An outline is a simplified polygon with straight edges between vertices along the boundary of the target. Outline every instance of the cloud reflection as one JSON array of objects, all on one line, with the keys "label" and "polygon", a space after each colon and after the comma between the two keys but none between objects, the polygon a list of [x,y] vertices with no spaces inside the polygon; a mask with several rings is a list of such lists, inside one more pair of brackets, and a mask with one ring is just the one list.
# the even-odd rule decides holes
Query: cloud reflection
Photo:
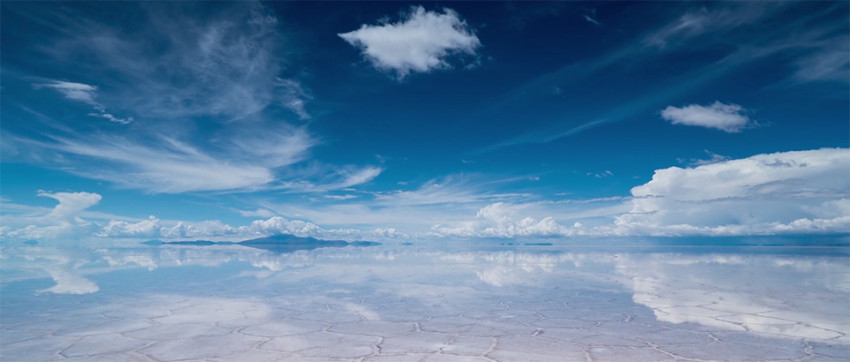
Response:
[{"label": "cloud reflection", "polygon": [[673,323],[695,323],[724,330],[734,330],[762,333],[783,337],[828,340],[850,343],[846,296],[850,293],[850,276],[846,259],[829,258],[781,257],[765,255],[707,255],[693,256],[670,254],[630,255],[619,258],[616,271],[627,278],[623,281],[634,291],[633,300],[652,309],[658,320]]},{"label": "cloud reflection", "polygon": [[[231,278],[239,278],[240,292],[247,295],[270,286],[275,290],[302,289],[297,293],[319,305],[334,305],[365,320],[384,320],[387,310],[355,303],[359,296],[377,295],[418,301],[423,305],[441,305],[445,314],[452,314],[476,301],[491,300],[523,291],[529,300],[554,300],[578,293],[609,292],[631,294],[631,302],[647,308],[657,321],[675,325],[696,324],[718,331],[739,331],[774,337],[849,343],[850,323],[846,314],[850,285],[850,266],[844,258],[820,256],[792,256],[734,253],[656,253],[633,249],[613,251],[552,248],[538,249],[531,247],[485,250],[436,250],[425,247],[395,246],[324,248],[279,254],[266,250],[229,245],[196,246],[176,245],[143,246],[135,245],[88,250],[23,246],[3,249],[6,282],[49,275],[57,284],[38,293],[84,294],[104,291],[87,275],[127,269],[151,270],[177,275],[190,266],[219,267],[235,262]],[[632,303],[618,302],[614,310],[630,310]],[[586,312],[569,309],[561,312],[570,315]]]}]

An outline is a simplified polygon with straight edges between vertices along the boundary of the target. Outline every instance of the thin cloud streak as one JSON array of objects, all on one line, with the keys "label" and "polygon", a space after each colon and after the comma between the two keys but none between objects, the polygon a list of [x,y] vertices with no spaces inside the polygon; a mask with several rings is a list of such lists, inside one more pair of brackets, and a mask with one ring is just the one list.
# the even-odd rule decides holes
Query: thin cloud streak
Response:
[{"label": "thin cloud streak", "polygon": [[121,118],[115,116],[107,112],[105,107],[96,100],[98,87],[86,84],[62,81],[54,80],[49,80],[45,82],[33,84],[33,87],[38,88],[44,87],[56,90],[61,93],[67,99],[87,104],[93,107],[96,112],[88,113],[89,116],[102,118],[116,123],[125,124],[129,124],[133,122],[133,117]]},{"label": "thin cloud streak", "polygon": [[[103,80],[87,83],[37,78],[33,88],[58,91],[68,102],[86,104],[94,109],[87,116],[130,125],[125,130],[92,125],[93,132],[74,131],[76,117],[48,118],[50,128],[35,135],[4,134],[4,149],[23,159],[91,179],[109,181],[122,188],[137,189],[152,193],[216,192],[240,192],[288,187],[311,192],[349,187],[371,181],[380,174],[381,168],[322,165],[323,172],[302,174],[293,171],[292,165],[310,160],[310,151],[321,141],[304,126],[297,126],[283,117],[288,109],[298,120],[310,120],[309,102],[313,97],[308,88],[291,75],[297,72],[283,67],[288,63],[282,48],[286,36],[273,12],[259,3],[233,3],[216,10],[216,15],[190,22],[183,21],[179,14],[192,11],[194,5],[180,6],[161,3],[148,3],[142,5],[146,16],[132,27],[135,36],[130,37],[118,25],[87,18],[46,15],[58,29],[66,29],[43,50],[46,59],[76,66],[87,79]],[[137,117],[120,118],[108,111],[104,104],[127,111]]]},{"label": "thin cloud streak", "polygon": [[[688,12],[667,25],[639,37],[627,45],[602,57],[585,62],[567,65],[556,71],[541,76],[516,91],[500,103],[476,117],[481,118],[510,106],[517,106],[538,94],[547,94],[554,84],[576,83],[616,64],[642,62],[677,51],[679,47],[690,45],[690,40],[707,36],[718,37],[736,30],[748,23],[780,13],[786,9],[787,4],[773,4],[767,7],[761,5],[741,4],[732,9],[722,8],[714,10],[703,9]],[[816,21],[818,14],[798,20],[788,25],[788,29],[806,28],[805,32],[794,32],[792,36],[778,40],[774,37],[737,44],[733,51],[719,59],[699,69],[692,70],[677,76],[669,82],[671,86],[649,92],[645,96],[601,114],[598,118],[564,130],[556,127],[530,132],[472,151],[473,154],[489,153],[500,149],[526,144],[538,144],[547,143],[591,129],[607,123],[615,123],[662,106],[673,98],[686,94],[744,66],[774,55],[794,50],[829,49],[823,38],[829,39],[836,30],[828,27],[811,27],[811,22]],[[813,64],[811,73],[810,81],[818,81],[832,76],[820,77],[816,64],[822,64],[823,74],[839,74],[846,64],[827,61],[822,62],[801,60],[802,64]],[[724,16],[724,21],[714,23],[709,20]]]}]

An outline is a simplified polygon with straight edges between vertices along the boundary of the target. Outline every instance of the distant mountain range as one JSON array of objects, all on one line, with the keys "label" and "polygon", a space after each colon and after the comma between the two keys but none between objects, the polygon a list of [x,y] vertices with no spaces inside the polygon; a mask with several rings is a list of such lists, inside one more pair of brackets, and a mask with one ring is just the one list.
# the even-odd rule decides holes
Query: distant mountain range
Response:
[{"label": "distant mountain range", "polygon": [[291,253],[300,250],[311,250],[326,247],[342,247],[351,246],[360,247],[380,245],[378,242],[364,241],[359,241],[349,242],[341,240],[323,240],[310,237],[300,237],[288,234],[279,234],[270,236],[236,242],[223,241],[221,242],[202,240],[186,241],[170,241],[151,240],[142,243],[148,245],[174,245],[197,246],[226,245],[239,245],[272,251],[278,253]]}]

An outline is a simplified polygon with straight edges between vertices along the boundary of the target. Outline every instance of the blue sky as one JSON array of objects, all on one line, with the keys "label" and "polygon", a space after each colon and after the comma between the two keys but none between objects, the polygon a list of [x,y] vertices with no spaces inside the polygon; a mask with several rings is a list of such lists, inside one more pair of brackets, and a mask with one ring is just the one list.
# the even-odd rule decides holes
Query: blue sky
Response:
[{"label": "blue sky", "polygon": [[180,238],[236,239],[283,232],[324,237],[357,238],[559,237],[581,235],[720,235],[842,233],[850,229],[850,25],[847,2],[451,2],[447,3],[353,2],[336,3],[10,2],[2,3],[2,237],[7,239]]}]

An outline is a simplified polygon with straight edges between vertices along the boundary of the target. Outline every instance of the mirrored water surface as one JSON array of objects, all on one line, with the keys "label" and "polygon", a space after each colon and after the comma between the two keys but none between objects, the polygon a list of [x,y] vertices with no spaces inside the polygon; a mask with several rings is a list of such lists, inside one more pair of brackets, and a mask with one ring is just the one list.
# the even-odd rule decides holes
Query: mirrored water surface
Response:
[{"label": "mirrored water surface", "polygon": [[719,360],[846,361],[850,356],[850,260],[847,246],[733,246],[714,247],[640,244],[504,243],[488,242],[367,244],[329,247],[281,249],[225,244],[107,243],[72,247],[31,242],[2,246],[2,286],[0,290],[0,356],[3,361],[388,361],[696,361]]}]

